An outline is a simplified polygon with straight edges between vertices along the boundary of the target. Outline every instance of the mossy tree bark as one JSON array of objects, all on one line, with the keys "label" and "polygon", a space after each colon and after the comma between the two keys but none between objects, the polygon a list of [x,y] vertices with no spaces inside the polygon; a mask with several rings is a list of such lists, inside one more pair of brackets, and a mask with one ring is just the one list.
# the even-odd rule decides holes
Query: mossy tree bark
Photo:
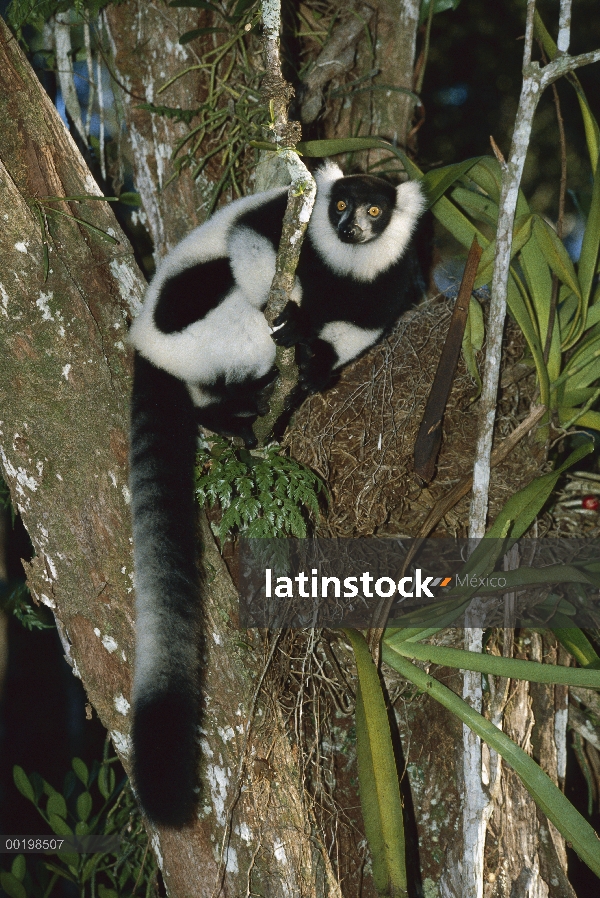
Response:
[{"label": "mossy tree bark", "polygon": [[[3,473],[36,552],[26,574],[34,598],[52,608],[70,662],[128,769],[128,712],[134,644],[133,581],[127,483],[128,406],[131,358],[126,343],[126,324],[142,297],[144,283],[129,245],[107,204],[101,201],[76,203],[65,197],[101,194],[70,136],[6,27],[0,20],[0,120],[11,125],[0,130],[0,251],[3,261],[0,290],[0,454]],[[234,624],[237,594],[204,522],[210,585],[206,606],[206,690],[203,777],[199,819],[186,830],[150,832],[171,897],[258,892],[265,895],[323,894],[326,877],[336,887],[307,819],[302,786],[279,718],[249,733],[263,661],[262,642],[242,639]],[[107,234],[108,239],[75,219],[79,218]],[[44,240],[48,249],[48,273],[45,279]]]},{"label": "mossy tree bark", "polygon": [[189,130],[188,126],[172,118],[154,114],[139,106],[150,103],[185,110],[197,108],[203,97],[202,79],[198,71],[189,72],[161,94],[158,90],[181,71],[198,63],[203,47],[211,48],[212,34],[187,46],[178,44],[179,37],[185,32],[201,25],[210,26],[215,24],[206,12],[169,8],[168,4],[148,4],[131,1],[108,6],[104,14],[111,53],[111,67],[120,82],[112,86],[125,127],[120,147],[133,166],[135,186],[142,198],[145,223],[152,239],[157,260],[206,217],[204,206],[213,185],[209,177],[192,178],[188,167],[177,178],[171,159],[173,149]]}]

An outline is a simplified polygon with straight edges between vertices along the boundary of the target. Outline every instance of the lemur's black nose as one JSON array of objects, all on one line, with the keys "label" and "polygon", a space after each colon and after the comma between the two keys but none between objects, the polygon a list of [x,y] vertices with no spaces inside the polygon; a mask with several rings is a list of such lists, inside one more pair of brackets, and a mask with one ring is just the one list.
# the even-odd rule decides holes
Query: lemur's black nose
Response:
[{"label": "lemur's black nose", "polygon": [[342,236],[347,239],[355,239],[362,234],[362,230],[356,223],[345,225],[341,230]]}]

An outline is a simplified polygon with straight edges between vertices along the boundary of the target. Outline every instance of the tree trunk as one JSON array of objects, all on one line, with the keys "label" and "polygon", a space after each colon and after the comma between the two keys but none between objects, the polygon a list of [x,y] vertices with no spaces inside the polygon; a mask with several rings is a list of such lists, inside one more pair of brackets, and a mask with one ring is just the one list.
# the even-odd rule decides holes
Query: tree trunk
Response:
[{"label": "tree trunk", "polygon": [[[177,178],[171,159],[174,148],[190,129],[187,125],[140,108],[141,104],[165,105],[172,108],[193,109],[201,103],[202,87],[200,74],[194,71],[179,79],[163,93],[158,94],[159,89],[171,78],[186,68],[198,63],[197,43],[180,46],[177,39],[187,30],[209,24],[206,13],[183,9],[172,9],[165,5],[128,2],[108,5],[103,17],[112,56],[111,64],[120,84],[112,84],[125,125],[125,133],[121,139],[126,153],[133,166],[135,186],[141,196],[148,229],[153,240],[156,259],[160,258],[206,217],[204,203],[213,184],[204,175],[195,181],[187,168]],[[207,47],[212,36],[203,38]]]},{"label": "tree trunk", "polygon": [[[144,284],[129,245],[107,203],[44,199],[100,193],[58,115],[4,24],[0,22],[0,118],[15,125],[0,132],[0,209],[4,222],[0,235],[4,272],[0,289],[0,394],[1,398],[0,449],[3,473],[36,551],[26,573],[33,597],[52,608],[69,661],[112,738],[123,765],[128,768],[128,713],[134,645],[133,580],[127,482],[128,407],[130,365],[125,325],[141,300]],[[327,877],[335,884],[310,825],[293,756],[279,717],[249,733],[254,716],[263,712],[254,699],[264,662],[260,643],[241,641],[235,626],[237,596],[205,522],[210,585],[206,606],[207,706],[205,716],[203,779],[199,818],[192,828],[150,833],[170,895],[180,898],[213,894],[219,883],[225,894],[245,894],[248,889],[265,895],[322,894]],[[69,216],[83,219],[117,240],[114,244]],[[48,245],[49,269],[45,280],[44,239]]]}]

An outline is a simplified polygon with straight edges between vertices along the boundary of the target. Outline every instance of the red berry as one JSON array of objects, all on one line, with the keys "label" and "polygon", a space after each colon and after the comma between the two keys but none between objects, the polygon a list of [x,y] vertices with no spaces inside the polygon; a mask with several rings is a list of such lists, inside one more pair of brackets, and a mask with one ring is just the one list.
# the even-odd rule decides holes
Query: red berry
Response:
[{"label": "red berry", "polygon": [[590,510],[597,511],[600,509],[600,500],[597,496],[591,495],[587,495],[582,500],[582,508]]}]

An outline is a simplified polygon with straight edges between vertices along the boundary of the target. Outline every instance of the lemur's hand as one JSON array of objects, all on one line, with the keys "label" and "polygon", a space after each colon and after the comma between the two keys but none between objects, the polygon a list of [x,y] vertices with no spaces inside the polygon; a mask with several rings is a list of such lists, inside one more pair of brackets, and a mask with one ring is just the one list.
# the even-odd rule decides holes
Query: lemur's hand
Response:
[{"label": "lemur's hand", "polygon": [[272,338],[277,345],[289,348],[304,340],[308,331],[308,322],[305,315],[296,302],[289,301],[280,315],[275,319],[273,329],[271,334]]}]

